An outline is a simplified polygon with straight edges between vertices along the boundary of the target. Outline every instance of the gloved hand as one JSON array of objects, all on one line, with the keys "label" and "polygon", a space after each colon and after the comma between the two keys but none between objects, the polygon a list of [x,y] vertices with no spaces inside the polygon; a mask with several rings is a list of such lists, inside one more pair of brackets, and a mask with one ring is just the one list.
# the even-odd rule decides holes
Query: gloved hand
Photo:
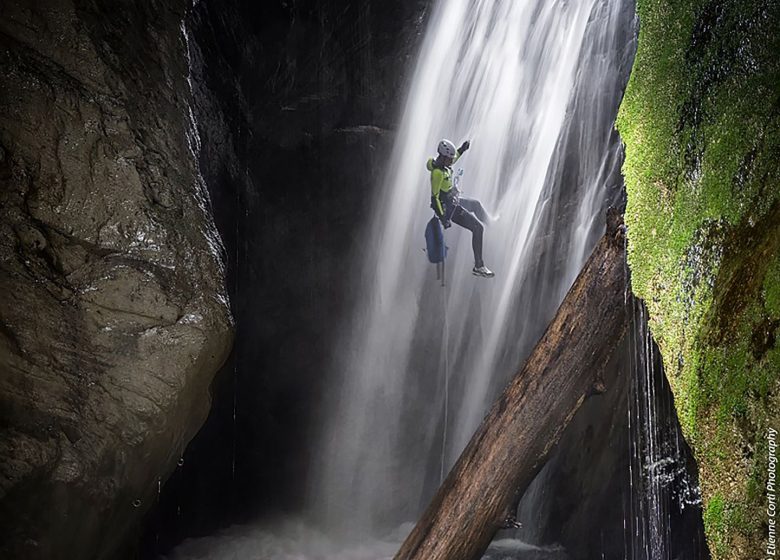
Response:
[{"label": "gloved hand", "polygon": [[444,217],[441,217],[440,220],[442,225],[444,229],[449,229],[447,228],[451,227],[451,221],[448,219]]},{"label": "gloved hand", "polygon": [[467,140],[463,142],[463,143],[458,150],[458,152],[462,154],[470,148],[470,141]]}]

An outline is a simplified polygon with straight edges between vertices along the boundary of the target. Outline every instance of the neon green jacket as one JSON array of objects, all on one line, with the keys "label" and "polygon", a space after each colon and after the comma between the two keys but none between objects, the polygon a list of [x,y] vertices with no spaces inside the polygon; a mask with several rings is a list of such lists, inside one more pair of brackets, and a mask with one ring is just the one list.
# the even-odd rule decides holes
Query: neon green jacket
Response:
[{"label": "neon green jacket", "polygon": [[[443,167],[445,168],[434,167],[434,158],[429,158],[426,165],[427,169],[431,172],[431,182],[432,206],[439,217],[444,214],[443,206],[440,197],[440,193],[448,193],[452,188],[452,171],[451,167]],[[453,160],[454,164],[461,156],[460,151],[456,151],[456,154]]]}]

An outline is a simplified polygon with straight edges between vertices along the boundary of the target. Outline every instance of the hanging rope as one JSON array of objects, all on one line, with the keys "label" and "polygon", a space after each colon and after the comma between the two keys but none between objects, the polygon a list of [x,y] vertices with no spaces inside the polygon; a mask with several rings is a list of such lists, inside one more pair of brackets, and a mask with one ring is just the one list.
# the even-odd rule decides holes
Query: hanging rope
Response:
[{"label": "hanging rope", "polygon": [[449,329],[447,311],[447,294],[445,277],[446,265],[446,244],[444,244],[444,234],[442,231],[442,251],[443,259],[441,265],[441,276],[443,319],[443,341],[444,363],[444,421],[441,454],[440,477],[440,485],[444,479],[446,459],[447,432],[448,426],[449,390]]}]

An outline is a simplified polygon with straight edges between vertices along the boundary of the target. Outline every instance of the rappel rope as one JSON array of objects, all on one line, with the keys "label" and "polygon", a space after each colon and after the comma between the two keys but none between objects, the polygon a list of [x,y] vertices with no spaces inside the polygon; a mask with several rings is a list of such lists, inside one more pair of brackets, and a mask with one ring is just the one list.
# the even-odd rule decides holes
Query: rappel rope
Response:
[{"label": "rappel rope", "polygon": [[[443,482],[445,474],[448,421],[449,397],[449,330],[447,310],[446,267],[446,245],[444,231],[442,229],[442,249],[441,276],[443,319],[443,341],[444,363],[444,420],[442,441],[440,471],[440,484]],[[463,171],[461,168],[455,176],[453,185],[456,190]]]},{"label": "rappel rope", "polygon": [[[442,250],[443,258],[441,265],[441,281],[443,306],[443,341],[444,363],[444,419],[441,454],[440,477],[440,484],[443,482],[445,473],[446,453],[448,421],[449,395],[449,354],[448,350],[449,342],[449,331],[447,311],[447,294],[445,278],[446,264],[446,250]],[[444,243],[444,234],[442,231],[442,238],[443,248],[447,246]]]}]

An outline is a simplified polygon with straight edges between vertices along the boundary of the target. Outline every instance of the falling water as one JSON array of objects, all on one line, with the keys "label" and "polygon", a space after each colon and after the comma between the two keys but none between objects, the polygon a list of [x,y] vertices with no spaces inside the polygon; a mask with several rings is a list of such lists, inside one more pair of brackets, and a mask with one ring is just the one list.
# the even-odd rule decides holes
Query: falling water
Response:
[{"label": "falling water", "polygon": [[[331,387],[311,489],[313,512],[331,527],[359,532],[398,525],[415,517],[439,482],[442,461],[449,468],[482,418],[488,405],[541,334],[603,229],[602,209],[614,194],[619,150],[612,126],[630,60],[632,7],[628,0],[442,0],[434,8],[410,89],[385,181],[377,200],[360,273],[363,284],[352,322],[344,330],[328,380]],[[424,225],[431,215],[429,179],[424,165],[441,137],[472,140],[472,147],[454,167],[465,169],[460,189],[502,217],[485,228],[485,262],[497,275],[491,280],[473,278],[470,234],[456,226],[446,231],[448,286],[441,288],[422,251]]]},{"label": "falling water", "polygon": [[[701,508],[701,498],[698,484],[689,471],[690,451],[682,437],[669,387],[665,382],[662,363],[647,324],[646,310],[641,303],[635,302],[629,334],[631,374],[628,393],[630,508],[625,518],[625,558],[633,560],[667,560],[678,557],[672,541],[672,518],[679,515],[687,508]],[[688,542],[685,557],[693,560],[709,557],[700,531],[690,531],[686,538]]]}]

